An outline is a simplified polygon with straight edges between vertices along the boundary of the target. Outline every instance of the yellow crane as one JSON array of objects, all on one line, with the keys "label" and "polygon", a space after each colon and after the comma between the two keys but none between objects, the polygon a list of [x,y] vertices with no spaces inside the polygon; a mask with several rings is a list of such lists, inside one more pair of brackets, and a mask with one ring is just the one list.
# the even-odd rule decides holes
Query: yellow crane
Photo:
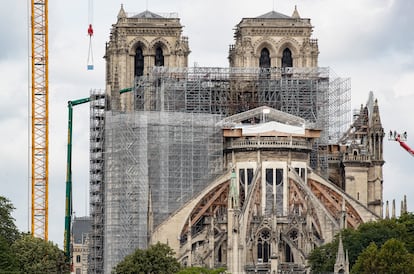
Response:
[{"label": "yellow crane", "polygon": [[31,0],[31,233],[33,236],[48,240],[48,178],[49,180],[48,159],[49,152],[48,143],[49,125],[48,116],[48,24],[48,0]]}]

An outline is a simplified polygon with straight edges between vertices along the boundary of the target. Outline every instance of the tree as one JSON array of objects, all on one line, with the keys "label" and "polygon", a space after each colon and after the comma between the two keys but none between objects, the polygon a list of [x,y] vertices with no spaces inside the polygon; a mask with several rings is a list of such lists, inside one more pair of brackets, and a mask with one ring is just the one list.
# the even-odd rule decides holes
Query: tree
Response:
[{"label": "tree", "polygon": [[402,242],[396,239],[390,239],[378,250],[376,243],[372,243],[361,253],[351,271],[351,273],[371,274],[388,273],[394,273],[405,274],[414,273],[414,255],[409,253]]},{"label": "tree", "polygon": [[336,258],[336,254],[338,250],[338,242],[339,242],[336,238],[336,240],[328,244],[323,245],[313,250],[309,257],[309,261],[311,265],[312,269],[312,273],[320,273],[331,272],[335,263]]},{"label": "tree", "polygon": [[380,274],[379,270],[380,268],[378,264],[378,250],[377,246],[373,241],[359,256],[355,264],[352,268],[351,272],[353,273],[368,274]]},{"label": "tree", "polygon": [[14,242],[11,247],[12,251],[15,255],[16,260],[19,272],[24,273],[67,273],[70,269],[69,264],[65,260],[64,252],[51,242],[38,238],[36,238],[29,234],[26,234]]},{"label": "tree", "polygon": [[414,214],[412,213],[403,213],[396,221],[401,224],[405,227],[407,233],[403,236],[404,238],[405,247],[407,248],[408,252],[413,253],[414,253]]},{"label": "tree", "polygon": [[[387,240],[394,238],[402,242],[405,246],[408,252],[414,252],[414,216],[411,212],[403,215],[398,219],[388,219],[362,224],[356,230],[352,229],[346,229],[341,232],[343,240],[344,249],[348,250],[350,267],[354,265],[358,257],[371,243],[375,243],[377,247],[382,247]],[[313,250],[309,257],[309,262],[314,273],[320,273],[332,271],[333,269],[337,252],[337,240],[319,247]]]},{"label": "tree", "polygon": [[11,250],[10,244],[1,236],[0,237],[0,273],[12,273],[17,271],[17,266],[16,259],[14,254]]},{"label": "tree", "polygon": [[384,243],[384,244],[381,248],[378,255],[378,262],[380,266],[381,273],[394,273],[407,274],[414,273],[414,255],[409,253],[405,247],[403,242],[399,240],[395,239],[391,239]]},{"label": "tree", "polygon": [[151,274],[155,273],[160,274],[166,274],[175,273],[180,270],[180,265],[174,256],[174,252],[168,245],[164,244],[158,242],[157,244],[151,246],[146,250],[137,249],[134,253],[129,255],[115,267],[114,272],[117,273],[136,273]]},{"label": "tree", "polygon": [[17,270],[17,266],[16,262],[15,257],[11,249],[12,244],[19,236],[19,232],[15,224],[15,221],[11,214],[14,209],[15,209],[11,202],[6,198],[0,195],[0,273],[10,272],[11,273]]},{"label": "tree", "polygon": [[351,266],[355,263],[360,253],[366,248],[373,242],[379,247],[383,245],[388,239],[395,238],[402,240],[406,237],[407,233],[406,229],[404,225],[400,223],[398,223],[396,219],[385,219],[375,222],[371,222],[365,223],[360,225],[357,230],[350,229],[346,229],[342,234],[343,236],[344,248],[349,251],[349,261]]},{"label": "tree", "polygon": [[19,232],[15,224],[15,220],[12,216],[11,214],[14,209],[15,209],[11,202],[6,198],[2,196],[0,196],[0,237],[2,237],[8,244],[12,244],[19,236]]}]

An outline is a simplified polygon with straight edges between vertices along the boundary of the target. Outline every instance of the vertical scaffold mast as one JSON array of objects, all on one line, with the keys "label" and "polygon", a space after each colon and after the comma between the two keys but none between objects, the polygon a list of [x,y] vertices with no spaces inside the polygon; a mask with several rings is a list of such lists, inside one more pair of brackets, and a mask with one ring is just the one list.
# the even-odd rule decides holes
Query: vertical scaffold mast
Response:
[{"label": "vertical scaffold mast", "polygon": [[31,0],[31,232],[33,236],[48,240],[48,130],[48,31],[48,0]]}]

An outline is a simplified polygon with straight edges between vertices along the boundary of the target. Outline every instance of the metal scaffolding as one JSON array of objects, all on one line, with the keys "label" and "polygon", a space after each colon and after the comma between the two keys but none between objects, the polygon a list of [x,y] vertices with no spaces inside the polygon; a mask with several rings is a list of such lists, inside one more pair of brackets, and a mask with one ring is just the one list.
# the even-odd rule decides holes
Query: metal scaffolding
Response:
[{"label": "metal scaffolding", "polygon": [[202,189],[215,177],[222,173],[222,135],[216,124],[221,119],[220,115],[172,112],[136,111],[132,113],[123,113],[107,111],[105,121],[105,230],[104,234],[105,272],[110,272],[111,268],[123,258],[138,248],[146,248],[150,231]]},{"label": "metal scaffolding", "polygon": [[88,269],[88,273],[101,273],[103,268],[103,247],[104,217],[103,213],[104,205],[104,158],[103,153],[104,149],[105,105],[105,92],[102,90],[91,90],[90,97],[90,180],[90,212],[92,220],[92,224],[90,236],[90,249]]},{"label": "metal scaffolding", "polygon": [[322,144],[336,144],[342,133],[346,131],[351,122],[350,101],[350,79],[337,77],[329,68],[218,68],[203,67],[175,68],[156,67],[150,75],[137,78],[135,85],[135,110],[194,112],[218,114],[227,116],[265,105],[302,118],[323,130],[320,140]]},{"label": "metal scaffolding", "polygon": [[[268,106],[303,118],[307,123],[323,130],[318,144],[335,143],[350,123],[349,79],[344,79],[331,75],[329,68],[274,68],[270,69],[250,68],[174,68],[156,67],[149,75],[137,78],[131,94],[124,94],[120,96],[133,96],[133,105],[125,108],[132,111],[125,112],[112,110],[104,110],[104,101],[102,93],[95,94],[100,100],[91,100],[91,212],[93,219],[92,247],[91,251],[93,272],[110,272],[117,263],[137,248],[146,248],[152,229],[158,225],[200,191],[214,178],[223,173],[223,139],[219,121],[231,115],[262,106]],[[310,164],[323,170],[327,164],[316,146]],[[104,265],[100,265],[104,257]]]},{"label": "metal scaffolding", "polygon": [[325,143],[334,144],[338,143],[343,134],[346,132],[351,124],[352,119],[351,114],[351,95],[350,90],[351,90],[349,78],[341,78],[334,75],[330,77],[328,100],[328,123],[327,132],[328,140],[325,140]]}]

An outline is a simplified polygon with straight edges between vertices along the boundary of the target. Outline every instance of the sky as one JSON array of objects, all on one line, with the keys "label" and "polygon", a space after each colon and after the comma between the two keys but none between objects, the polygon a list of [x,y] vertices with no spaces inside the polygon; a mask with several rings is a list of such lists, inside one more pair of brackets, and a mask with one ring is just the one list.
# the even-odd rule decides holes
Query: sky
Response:
[{"label": "sky", "polygon": [[[105,85],[105,63],[103,59],[105,44],[109,39],[110,26],[115,23],[121,3],[127,13],[138,13],[147,9],[156,13],[177,12],[184,27],[183,35],[188,36],[191,52],[188,65],[228,67],[228,46],[233,43],[234,26],[244,17],[255,17],[273,10],[290,16],[296,4],[301,18],[310,18],[314,27],[313,38],[319,39],[319,66],[331,68],[338,76],[351,78],[352,109],[359,109],[361,104],[366,104],[370,90],[378,100],[384,130],[408,131],[408,145],[414,146],[414,124],[411,120],[414,115],[414,32],[414,1],[410,0],[256,0],[205,0],[106,0],[94,1],[91,10],[85,0],[67,1],[49,1],[49,188],[49,240],[63,247],[64,223],[67,127],[67,101],[88,97],[90,89],[103,89]],[[30,230],[29,188],[30,184],[29,107],[30,92],[29,87],[29,0],[23,1],[3,1],[0,13],[0,38],[0,154],[0,195],[9,198],[16,208],[12,214],[20,231]],[[395,142],[384,139],[384,201],[395,199],[398,214],[401,200],[407,195],[409,212],[414,210],[414,159]],[[73,157],[73,197],[75,216],[84,216],[88,214],[89,146],[89,108],[87,104],[74,107]],[[87,33],[89,23],[93,23],[94,33],[92,40],[94,62],[94,71],[87,71],[89,39]]]}]

